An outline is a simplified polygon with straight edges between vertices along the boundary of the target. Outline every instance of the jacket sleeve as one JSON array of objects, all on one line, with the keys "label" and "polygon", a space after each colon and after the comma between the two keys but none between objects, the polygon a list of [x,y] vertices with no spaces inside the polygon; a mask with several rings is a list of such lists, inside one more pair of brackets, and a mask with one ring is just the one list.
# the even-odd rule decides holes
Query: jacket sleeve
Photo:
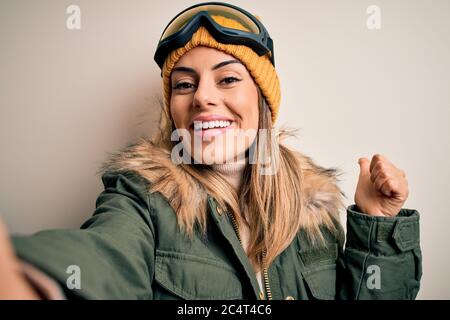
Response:
[{"label": "jacket sleeve", "polygon": [[419,290],[422,273],[422,260],[419,236],[419,213],[412,209],[402,209],[396,217],[386,217],[370,216],[361,212],[356,205],[352,205],[347,208],[347,229],[345,251],[342,246],[338,255],[337,272],[337,299],[400,299],[404,300],[415,299]]},{"label": "jacket sleeve", "polygon": [[150,211],[148,197],[143,179],[130,172],[107,172],[102,175],[104,191],[98,196],[94,213],[79,229],[59,229],[42,231],[30,236],[13,235],[12,240],[16,255],[22,260],[36,267],[57,281],[67,298],[98,299],[152,299],[151,285],[154,271],[154,231],[150,216]]}]

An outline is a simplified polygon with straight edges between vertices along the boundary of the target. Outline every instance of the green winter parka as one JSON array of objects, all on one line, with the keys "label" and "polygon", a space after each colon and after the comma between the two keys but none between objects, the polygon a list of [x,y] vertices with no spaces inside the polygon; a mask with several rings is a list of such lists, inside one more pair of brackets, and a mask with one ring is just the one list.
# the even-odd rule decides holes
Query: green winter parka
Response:
[{"label": "green winter parka", "polygon": [[[346,234],[341,226],[337,235],[325,232],[326,246],[316,247],[310,245],[301,230],[288,247],[276,257],[263,275],[264,287],[262,292],[254,272],[239,240],[228,212],[211,196],[207,194],[207,207],[209,222],[207,235],[197,234],[190,240],[178,227],[176,214],[166,197],[159,192],[149,193],[150,181],[139,174],[139,170],[128,170],[124,163],[142,163],[141,169],[162,168],[154,146],[143,140],[115,156],[100,175],[105,188],[98,197],[93,215],[79,229],[47,230],[31,235],[12,235],[13,246],[19,258],[34,265],[57,281],[68,298],[97,299],[340,299],[415,299],[419,290],[422,273],[422,262],[419,238],[419,214],[416,210],[403,208],[395,218],[367,216],[354,205],[346,207],[347,219]],[[324,182],[333,183],[327,170],[322,170],[307,157],[302,155],[304,162],[314,169],[309,176],[310,185],[305,181],[311,195],[322,192],[320,199],[324,200],[323,192],[331,192]],[[72,275],[70,266],[78,266],[80,289],[67,285]],[[312,198],[314,206],[335,207]],[[148,163],[153,159],[153,167]]]}]

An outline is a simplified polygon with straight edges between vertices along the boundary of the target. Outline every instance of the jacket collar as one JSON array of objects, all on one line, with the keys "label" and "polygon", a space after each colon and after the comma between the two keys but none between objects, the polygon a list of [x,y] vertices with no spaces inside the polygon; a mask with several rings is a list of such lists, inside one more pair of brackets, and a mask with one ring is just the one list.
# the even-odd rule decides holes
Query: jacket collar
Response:
[{"label": "jacket collar", "polygon": [[[164,177],[167,181],[160,191],[172,203],[188,203],[192,201],[193,195],[203,193],[204,199],[206,199],[206,191],[198,185],[194,179],[178,166],[172,162],[170,152],[157,145],[148,138],[140,138],[138,142],[132,144],[115,153],[111,153],[109,157],[101,166],[97,173],[102,174],[109,170],[130,170],[136,172],[150,182],[156,181]],[[343,200],[346,196],[342,190],[337,186],[338,176],[342,174],[338,168],[324,168],[315,163],[311,158],[300,152],[297,152],[303,173],[303,201],[307,215],[319,215],[325,213],[335,213],[340,211],[344,207]]]}]

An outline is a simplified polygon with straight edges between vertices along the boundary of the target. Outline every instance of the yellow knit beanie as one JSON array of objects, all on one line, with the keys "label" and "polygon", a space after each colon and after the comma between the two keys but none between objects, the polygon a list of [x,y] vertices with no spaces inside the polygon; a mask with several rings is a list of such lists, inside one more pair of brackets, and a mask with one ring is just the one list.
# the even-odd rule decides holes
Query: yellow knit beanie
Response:
[{"label": "yellow knit beanie", "polygon": [[[260,56],[249,47],[242,45],[226,44],[217,42],[204,26],[200,26],[189,41],[183,46],[172,51],[165,60],[162,70],[164,98],[164,107],[169,111],[171,92],[170,76],[173,68],[179,59],[188,51],[198,46],[206,46],[220,50],[237,58],[244,64],[256,83],[259,87],[270,108],[272,117],[272,124],[274,124],[277,117],[281,98],[280,85],[277,73],[267,54]],[[211,15],[215,22],[225,27],[233,28],[248,31],[244,26],[235,20],[219,15]]]}]

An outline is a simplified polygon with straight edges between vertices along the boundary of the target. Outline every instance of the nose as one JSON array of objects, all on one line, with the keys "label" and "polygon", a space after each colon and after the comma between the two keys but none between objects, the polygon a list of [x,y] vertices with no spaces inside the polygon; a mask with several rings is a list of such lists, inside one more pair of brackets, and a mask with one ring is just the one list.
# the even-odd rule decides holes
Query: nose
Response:
[{"label": "nose", "polygon": [[193,104],[194,108],[207,108],[211,107],[218,106],[221,100],[221,94],[215,84],[214,79],[206,77],[199,80],[197,89],[194,95]]}]

